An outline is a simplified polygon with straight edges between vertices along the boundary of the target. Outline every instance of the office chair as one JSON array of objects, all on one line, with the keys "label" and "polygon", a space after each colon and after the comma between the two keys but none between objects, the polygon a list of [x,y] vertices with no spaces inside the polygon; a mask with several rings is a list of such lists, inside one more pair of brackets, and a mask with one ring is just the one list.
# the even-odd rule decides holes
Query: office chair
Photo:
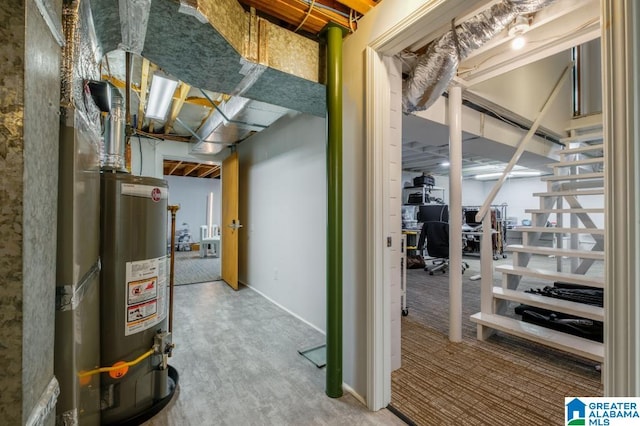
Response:
[{"label": "office chair", "polygon": [[[429,256],[435,258],[431,260],[433,266],[425,266],[424,270],[433,275],[435,271],[441,271],[445,273],[449,266],[449,226],[448,222],[435,221],[431,222],[424,222],[417,247],[423,247],[426,239],[426,249]],[[464,260],[462,263],[462,274],[469,266]]]}]

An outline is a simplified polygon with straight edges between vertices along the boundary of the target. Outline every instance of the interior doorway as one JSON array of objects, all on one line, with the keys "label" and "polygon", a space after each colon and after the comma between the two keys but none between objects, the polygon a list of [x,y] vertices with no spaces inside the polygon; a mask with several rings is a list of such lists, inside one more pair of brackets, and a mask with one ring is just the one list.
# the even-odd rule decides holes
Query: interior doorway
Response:
[{"label": "interior doorway", "polygon": [[[393,110],[386,101],[390,98],[387,92],[394,85],[392,76],[385,64],[384,53],[392,53],[397,50],[399,42],[395,37],[402,38],[401,31],[393,35],[385,34],[386,38],[376,41],[367,53],[367,75],[369,79],[367,86],[367,98],[375,101],[368,105],[367,116],[371,125],[366,126],[370,129],[367,135],[371,148],[370,158],[378,162],[371,167],[372,179],[368,179],[370,186],[369,190],[370,200],[374,200],[382,194],[383,200],[383,205],[388,205],[385,198],[393,195],[393,189],[388,186],[393,184],[394,179],[383,178],[385,172],[377,172],[383,174],[379,178],[376,171],[389,170],[388,165],[393,162],[393,148],[387,145],[383,136],[388,137],[388,125],[394,121]],[[389,263],[382,262],[388,269],[387,275],[382,271],[374,269],[372,275],[376,290],[382,297],[386,296],[390,298],[391,311],[387,311],[383,303],[374,307],[372,316],[379,318],[384,316],[392,322],[391,331],[376,328],[380,324],[375,320],[370,335],[378,333],[393,344],[393,320],[395,313],[393,307],[395,302],[393,288],[395,271],[389,265],[394,264],[394,254],[381,250],[381,256],[387,259]],[[384,206],[378,213],[382,216],[379,221],[373,220],[370,235],[374,235],[373,241],[382,241],[382,239],[375,240],[375,236],[391,235],[397,228],[397,224]],[[370,405],[384,401],[386,380],[382,379],[373,382],[381,386],[376,393],[375,384]],[[381,353],[393,360],[393,347]],[[384,361],[377,367],[374,360],[370,367],[375,371],[376,367],[383,371]],[[437,365],[434,372],[437,377],[441,365]],[[451,380],[445,373],[443,381]],[[390,290],[385,290],[384,286],[390,286]],[[414,36],[405,35],[408,39]],[[595,384],[596,390],[600,384]],[[449,361],[444,357],[443,362]],[[375,146],[378,142],[382,146]],[[391,97],[393,103],[393,91]],[[372,247],[374,254],[376,249]]]}]

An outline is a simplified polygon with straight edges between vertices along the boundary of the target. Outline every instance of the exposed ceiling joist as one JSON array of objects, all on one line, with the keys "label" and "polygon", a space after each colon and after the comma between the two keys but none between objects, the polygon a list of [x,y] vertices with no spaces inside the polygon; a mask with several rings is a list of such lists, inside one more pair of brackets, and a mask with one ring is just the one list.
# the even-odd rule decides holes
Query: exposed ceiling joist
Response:
[{"label": "exposed ceiling joist", "polygon": [[200,178],[206,177],[216,171],[216,170],[220,168],[217,166],[212,166],[208,169],[206,169],[199,173],[198,176]]},{"label": "exposed ceiling joist", "polygon": [[171,175],[172,175],[179,166],[182,165],[183,162],[182,161],[178,161],[171,169],[168,174]]},{"label": "exposed ceiling joist", "polygon": [[349,28],[348,8],[345,14],[338,13],[341,11],[333,11],[329,9],[319,7],[316,5],[310,8],[311,5],[304,1],[298,0],[241,0],[241,2],[262,12],[286,22],[297,28],[302,23],[301,29],[308,32],[316,34],[320,32],[328,22],[333,22],[345,27]]},{"label": "exposed ceiling joist", "polygon": [[191,87],[185,83],[181,83],[175,92],[170,114],[166,122],[164,132],[169,134],[173,128],[174,123],[180,112],[184,104]]},{"label": "exposed ceiling joist", "polygon": [[[187,96],[184,100],[184,103],[189,104],[212,108],[211,103],[207,99],[195,96],[191,97]],[[124,89],[126,87],[126,83],[124,81],[112,76],[103,74],[101,78],[112,83],[115,86],[120,89]],[[132,91],[138,94],[139,97],[142,101],[141,86],[142,85],[138,85],[132,82]],[[179,98],[175,94],[173,98],[174,102]]]},{"label": "exposed ceiling joist", "polygon": [[181,160],[175,160],[165,159],[163,162],[163,174],[172,176],[212,179],[219,178],[221,170],[219,164],[205,163],[198,163]]},{"label": "exposed ceiling joist", "polygon": [[365,14],[373,8],[377,4],[372,0],[338,0],[338,2],[346,6],[351,9],[352,9],[361,14]]},{"label": "exposed ceiling joist", "polygon": [[144,119],[144,108],[146,104],[147,91],[148,87],[149,79],[149,74],[150,62],[146,59],[143,58],[141,74],[140,93],[140,99],[138,109],[138,121],[137,126],[138,130],[141,130],[143,125]]},{"label": "exposed ceiling joist", "polygon": [[187,168],[186,166],[183,176],[187,176],[188,175],[194,171],[199,167],[201,166],[201,163],[196,163],[192,166]]}]

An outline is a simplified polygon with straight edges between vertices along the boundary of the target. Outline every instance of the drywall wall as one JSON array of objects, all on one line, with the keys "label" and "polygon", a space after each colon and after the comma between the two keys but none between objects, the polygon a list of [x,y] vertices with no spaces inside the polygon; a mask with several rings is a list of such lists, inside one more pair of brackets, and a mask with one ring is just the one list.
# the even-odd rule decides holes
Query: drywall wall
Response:
[{"label": "drywall wall", "polygon": [[209,194],[213,192],[213,224],[220,226],[221,198],[221,183],[219,179],[200,178],[175,176],[164,176],[163,178],[168,182],[169,188],[169,205],[180,205],[176,218],[176,229],[185,229],[184,222],[189,226],[192,241],[196,242],[200,242],[200,226],[208,224],[208,211],[207,206]]},{"label": "drywall wall", "polygon": [[[547,187],[546,183],[541,181],[539,177],[534,178],[515,178],[507,179],[500,191],[497,195],[493,203],[497,205],[503,204],[507,204],[507,217],[513,217],[517,218],[517,223],[521,224],[523,219],[531,219],[531,214],[525,213],[525,209],[540,209],[540,198],[532,196],[534,192],[547,192]],[[496,182],[497,181],[486,181],[482,182],[485,196],[489,194]]]},{"label": "drywall wall", "polygon": [[[545,103],[557,81],[571,61],[570,52],[566,51],[511,71],[473,86],[467,90],[479,95],[508,110],[534,121]],[[540,125],[562,134],[567,127],[573,115],[571,101],[571,79],[567,78],[563,84],[559,94]]]},{"label": "drywall wall", "polygon": [[325,331],[326,313],[326,232],[327,215],[326,188],[325,120],[313,115],[284,116],[269,128],[242,142],[238,149],[240,164],[240,222],[245,226],[241,229],[239,244],[239,280],[255,289],[273,301],[321,331]]},{"label": "drywall wall", "polygon": [[156,163],[156,150],[159,145],[171,144],[171,142],[160,141],[146,138],[135,137],[130,139],[131,149],[131,173],[134,175],[161,178],[163,177],[162,163],[161,162],[159,170]]}]

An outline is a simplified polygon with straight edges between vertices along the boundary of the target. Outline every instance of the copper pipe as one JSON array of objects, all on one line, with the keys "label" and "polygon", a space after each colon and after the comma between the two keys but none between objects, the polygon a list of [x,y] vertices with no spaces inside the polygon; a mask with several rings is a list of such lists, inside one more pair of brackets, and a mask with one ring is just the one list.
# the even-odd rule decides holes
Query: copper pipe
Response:
[{"label": "copper pipe", "polygon": [[[125,59],[125,68],[126,72],[125,81],[126,86],[125,91],[125,112],[126,120],[125,133],[126,137],[125,146],[125,167],[130,174],[131,170],[131,146],[130,142],[131,130],[131,84],[132,62],[132,56],[131,52],[126,52]],[[143,174],[141,170],[139,174]]]},{"label": "copper pipe", "polygon": [[166,208],[171,212],[171,245],[170,254],[171,252],[170,261],[169,284],[169,324],[168,329],[171,334],[173,327],[173,312],[174,290],[175,256],[175,240],[176,218],[176,214],[180,207],[177,205],[170,205]]}]

